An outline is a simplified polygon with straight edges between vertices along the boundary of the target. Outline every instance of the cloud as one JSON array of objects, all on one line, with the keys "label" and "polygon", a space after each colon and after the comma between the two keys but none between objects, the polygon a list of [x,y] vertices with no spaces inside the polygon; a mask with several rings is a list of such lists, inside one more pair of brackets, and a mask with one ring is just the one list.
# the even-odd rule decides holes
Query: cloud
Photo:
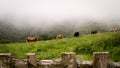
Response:
[{"label": "cloud", "polygon": [[82,18],[93,19],[95,20],[100,19],[120,19],[120,4],[120,0],[0,0],[0,19],[3,20],[9,20],[13,22],[14,23],[20,23],[24,24],[24,22],[26,22],[32,25],[40,23],[41,24],[48,22],[45,24],[52,25],[50,24],[60,23],[62,21],[74,19],[76,19],[76,18],[81,20]]}]

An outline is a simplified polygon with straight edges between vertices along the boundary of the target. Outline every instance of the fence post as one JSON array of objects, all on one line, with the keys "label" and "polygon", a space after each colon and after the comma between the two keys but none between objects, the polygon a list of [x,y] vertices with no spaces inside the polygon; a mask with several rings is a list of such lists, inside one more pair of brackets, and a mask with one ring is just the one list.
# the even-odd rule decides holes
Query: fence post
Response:
[{"label": "fence post", "polygon": [[109,58],[109,52],[94,52],[93,55],[93,68],[107,68],[107,66]]},{"label": "fence post", "polygon": [[37,62],[35,57],[35,53],[27,53],[26,56],[27,54],[27,58],[28,68],[37,68]]},{"label": "fence post", "polygon": [[12,58],[11,57],[11,53],[0,53],[0,68],[11,68]]},{"label": "fence post", "polygon": [[63,52],[62,55],[62,60],[61,65],[62,63],[62,68],[77,68],[76,53],[74,52]]}]

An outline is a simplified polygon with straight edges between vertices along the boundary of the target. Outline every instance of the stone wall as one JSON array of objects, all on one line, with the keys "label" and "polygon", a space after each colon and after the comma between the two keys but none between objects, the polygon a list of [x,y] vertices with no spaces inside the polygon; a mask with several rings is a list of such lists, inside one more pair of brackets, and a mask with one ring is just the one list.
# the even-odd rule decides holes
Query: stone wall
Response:
[{"label": "stone wall", "polygon": [[0,53],[0,68],[120,68],[120,62],[110,62],[109,59],[109,53],[107,52],[94,52],[93,55],[93,61],[86,61],[78,60],[76,57],[76,53],[74,52],[63,52],[61,55],[61,59],[51,60],[39,60],[35,58],[35,53],[28,53],[26,54],[27,58],[28,59],[16,59],[11,57],[13,56],[9,53]]}]

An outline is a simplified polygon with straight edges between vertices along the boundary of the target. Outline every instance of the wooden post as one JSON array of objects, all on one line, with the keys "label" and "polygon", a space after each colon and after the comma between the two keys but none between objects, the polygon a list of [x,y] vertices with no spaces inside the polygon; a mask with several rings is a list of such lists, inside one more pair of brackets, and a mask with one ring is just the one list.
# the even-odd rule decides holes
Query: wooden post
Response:
[{"label": "wooden post", "polygon": [[109,58],[109,53],[107,52],[94,52],[93,55],[94,59],[93,60],[93,68],[107,68],[107,66]]},{"label": "wooden post", "polygon": [[37,68],[37,62],[35,57],[35,53],[27,53],[27,56],[28,68]]},{"label": "wooden post", "polygon": [[66,53],[68,52],[63,52],[62,55],[62,60],[61,65],[62,63],[62,68],[77,68],[76,55],[76,53],[72,52],[70,52]]},{"label": "wooden post", "polygon": [[11,68],[12,58],[11,57],[11,53],[0,53],[0,68]]}]

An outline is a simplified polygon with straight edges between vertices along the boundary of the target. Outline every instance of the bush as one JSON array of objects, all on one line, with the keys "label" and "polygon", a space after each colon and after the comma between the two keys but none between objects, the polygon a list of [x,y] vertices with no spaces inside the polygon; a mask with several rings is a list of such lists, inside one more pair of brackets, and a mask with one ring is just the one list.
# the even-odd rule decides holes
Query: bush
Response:
[{"label": "bush", "polygon": [[8,43],[12,43],[12,41],[3,39],[1,41],[0,39],[0,43],[3,44]]},{"label": "bush", "polygon": [[40,35],[40,40],[50,40],[55,38],[55,34],[44,34]]}]

